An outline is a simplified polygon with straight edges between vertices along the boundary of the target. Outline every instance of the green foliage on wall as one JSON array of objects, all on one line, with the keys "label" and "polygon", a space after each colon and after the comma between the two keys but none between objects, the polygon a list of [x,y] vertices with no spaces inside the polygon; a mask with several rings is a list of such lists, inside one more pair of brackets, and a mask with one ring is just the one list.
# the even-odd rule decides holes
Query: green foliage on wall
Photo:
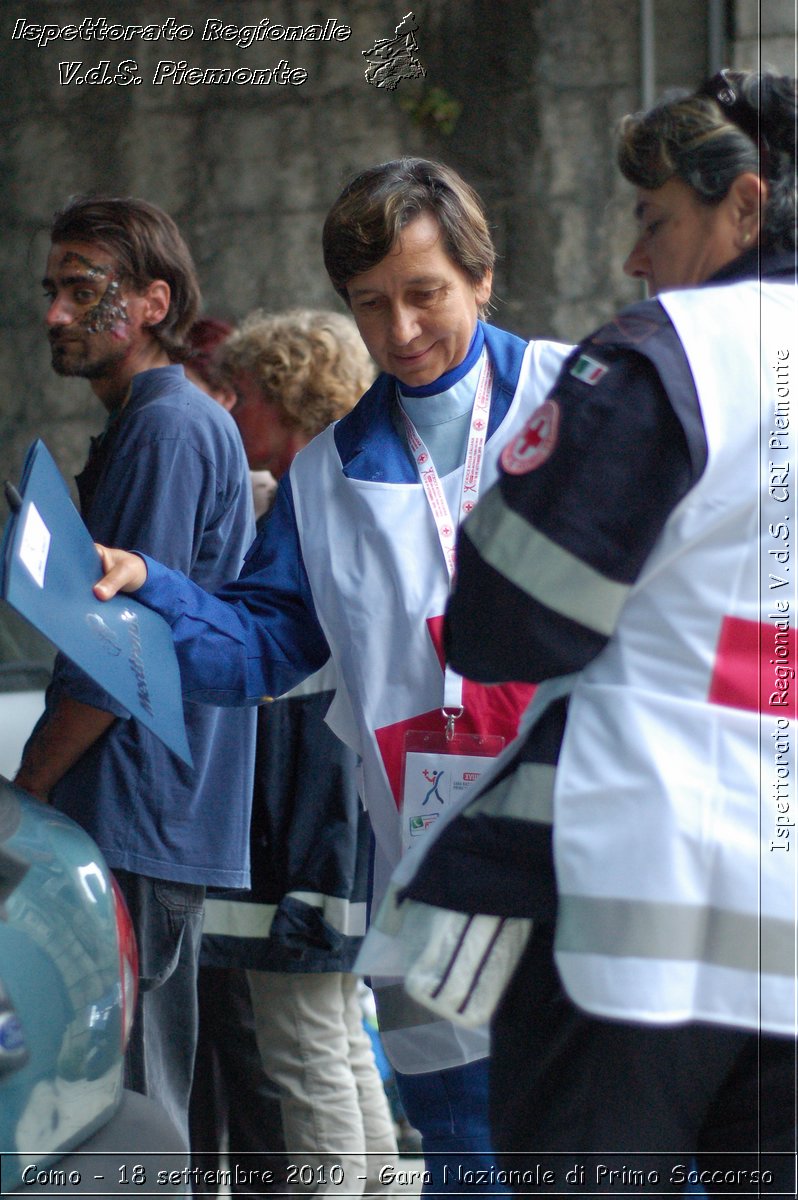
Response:
[{"label": "green foliage on wall", "polygon": [[403,96],[400,101],[400,106],[410,117],[415,124],[429,131],[433,131],[448,137],[454,130],[462,111],[462,105],[442,87],[434,86],[422,91],[419,97]]}]

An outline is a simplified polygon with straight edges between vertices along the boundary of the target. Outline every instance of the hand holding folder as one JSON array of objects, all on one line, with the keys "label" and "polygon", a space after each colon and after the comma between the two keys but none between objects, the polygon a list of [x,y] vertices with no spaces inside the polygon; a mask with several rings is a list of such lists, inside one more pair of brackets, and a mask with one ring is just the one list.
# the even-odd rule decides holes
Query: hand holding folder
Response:
[{"label": "hand holding folder", "polygon": [[95,543],[95,547],[99,554],[103,571],[105,572],[93,589],[95,594],[99,599],[107,601],[120,592],[135,592],[146,582],[147,570],[142,560],[138,555],[117,549],[101,546]]}]

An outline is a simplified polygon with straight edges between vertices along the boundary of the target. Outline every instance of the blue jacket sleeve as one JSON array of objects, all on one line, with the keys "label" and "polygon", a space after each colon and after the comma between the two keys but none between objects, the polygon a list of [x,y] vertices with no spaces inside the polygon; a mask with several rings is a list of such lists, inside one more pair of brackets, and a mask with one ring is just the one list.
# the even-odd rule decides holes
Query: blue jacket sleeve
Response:
[{"label": "blue jacket sleeve", "polygon": [[320,667],[329,656],[329,647],[319,624],[299,544],[290,484],[287,478],[280,484],[272,511],[247,554],[240,578],[211,595],[176,571],[172,571],[143,554],[149,577],[135,597],[162,615],[171,626],[180,667],[184,697],[194,701],[230,706],[258,703],[264,696],[279,696]]}]

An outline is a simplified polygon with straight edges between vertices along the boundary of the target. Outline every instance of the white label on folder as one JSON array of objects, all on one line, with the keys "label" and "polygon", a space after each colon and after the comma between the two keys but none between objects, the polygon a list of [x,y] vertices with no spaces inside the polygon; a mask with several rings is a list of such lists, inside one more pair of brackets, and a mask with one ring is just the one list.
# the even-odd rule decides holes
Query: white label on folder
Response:
[{"label": "white label on folder", "polygon": [[44,588],[44,580],[51,539],[51,535],[34,504],[30,502],[26,516],[19,551],[19,556],[21,561],[40,588]]}]

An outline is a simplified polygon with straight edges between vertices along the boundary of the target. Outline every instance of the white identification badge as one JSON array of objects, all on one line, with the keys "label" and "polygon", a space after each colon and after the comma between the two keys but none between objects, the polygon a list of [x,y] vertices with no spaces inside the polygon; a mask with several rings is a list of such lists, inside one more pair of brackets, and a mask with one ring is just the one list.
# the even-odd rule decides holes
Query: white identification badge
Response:
[{"label": "white identification badge", "polygon": [[444,732],[422,731],[408,731],[405,736],[405,745],[402,766],[402,804],[401,815],[403,852],[420,841],[448,807],[460,800],[465,792],[477,782],[489,764],[503,750],[504,738],[498,735],[467,733],[454,733],[449,736]]}]

